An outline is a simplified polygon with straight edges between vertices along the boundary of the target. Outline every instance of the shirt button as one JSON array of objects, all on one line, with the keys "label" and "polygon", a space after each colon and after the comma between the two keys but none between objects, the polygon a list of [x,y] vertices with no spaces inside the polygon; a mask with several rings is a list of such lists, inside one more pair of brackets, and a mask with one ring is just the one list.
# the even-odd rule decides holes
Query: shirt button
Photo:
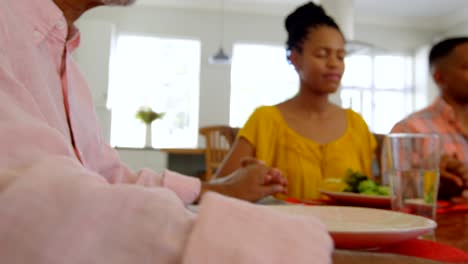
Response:
[{"label": "shirt button", "polygon": [[59,29],[61,29],[65,28],[66,24],[67,23],[63,20],[61,20],[57,23],[56,27]]},{"label": "shirt button", "polygon": [[38,38],[42,37],[42,35],[39,31],[35,30],[34,30],[33,34],[34,38],[38,39]]}]

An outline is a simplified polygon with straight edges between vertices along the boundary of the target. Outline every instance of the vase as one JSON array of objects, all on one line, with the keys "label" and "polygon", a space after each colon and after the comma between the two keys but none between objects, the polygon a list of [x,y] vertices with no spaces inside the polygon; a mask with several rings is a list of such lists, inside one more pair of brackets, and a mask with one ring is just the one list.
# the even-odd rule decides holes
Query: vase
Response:
[{"label": "vase", "polygon": [[152,125],[150,124],[146,124],[146,131],[145,144],[145,148],[152,148]]}]

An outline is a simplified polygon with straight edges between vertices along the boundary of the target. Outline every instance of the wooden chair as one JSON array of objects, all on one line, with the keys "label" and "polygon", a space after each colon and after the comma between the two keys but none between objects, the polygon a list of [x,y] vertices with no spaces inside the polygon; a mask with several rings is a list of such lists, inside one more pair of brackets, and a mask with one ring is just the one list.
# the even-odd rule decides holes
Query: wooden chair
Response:
[{"label": "wooden chair", "polygon": [[384,134],[379,134],[373,133],[374,136],[377,142],[377,145],[375,151],[375,160],[376,164],[373,164],[373,173],[378,183],[382,184],[382,181],[386,181],[382,178],[381,171],[382,166],[381,162],[383,145],[383,142],[386,135]]},{"label": "wooden chair", "polygon": [[375,152],[376,157],[379,161],[381,157],[381,154],[383,146],[383,142],[386,135],[384,134],[379,134],[373,133],[374,136],[377,142],[377,146]]},{"label": "wooden chair", "polygon": [[204,136],[206,145],[205,150],[205,170],[206,170],[204,178],[205,182],[210,180],[228,152],[235,140],[237,133],[239,129],[228,126],[222,125],[217,126],[211,126],[203,127],[199,129],[199,133]]}]

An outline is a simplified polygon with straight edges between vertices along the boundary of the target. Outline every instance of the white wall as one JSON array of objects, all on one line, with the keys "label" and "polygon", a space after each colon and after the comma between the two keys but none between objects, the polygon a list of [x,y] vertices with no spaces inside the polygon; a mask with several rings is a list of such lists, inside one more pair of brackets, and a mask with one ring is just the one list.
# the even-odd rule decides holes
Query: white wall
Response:
[{"label": "white wall", "polygon": [[430,44],[421,47],[417,50],[414,57],[415,59],[415,93],[414,102],[415,110],[419,110],[425,107],[429,104],[432,103],[439,93],[438,89],[430,73],[428,57],[431,46]]},{"label": "white wall", "polygon": [[468,36],[468,20],[453,26],[449,29],[443,33],[443,35],[448,37],[451,36],[458,36],[462,35],[464,36]]},{"label": "white wall", "polygon": [[[200,99],[199,126],[214,124],[227,124],[229,120],[230,66],[226,65],[208,65],[208,58],[216,52],[219,47],[221,39],[221,20],[219,14],[212,11],[163,8],[135,6],[124,8],[112,8],[106,7],[93,10],[79,20],[82,32],[82,46],[76,56],[77,60],[85,69],[85,73],[94,91],[95,100],[102,109],[102,103],[106,96],[106,91],[108,84],[109,55],[111,51],[113,34],[136,34],[195,39],[200,40],[202,44],[201,54],[202,58],[200,85]],[[227,13],[225,17],[224,36],[224,49],[232,55],[232,45],[237,42],[283,45],[286,39],[286,34],[283,28],[283,20],[282,16]],[[389,27],[357,24],[354,33],[356,40],[365,41],[384,48],[402,53],[413,54],[417,48],[429,42],[433,35],[431,32]],[[136,157],[133,153],[125,153],[126,160],[132,166],[138,163],[141,157]],[[109,115],[101,114],[103,128],[109,132]],[[166,156],[158,156],[153,167],[159,167]]]},{"label": "white wall", "polygon": [[143,168],[149,168],[157,172],[162,172],[167,166],[167,154],[158,151],[152,150],[120,149],[118,150],[120,157],[124,163],[128,165],[131,170],[135,171],[139,170]]},{"label": "white wall", "polygon": [[433,44],[441,39],[446,37],[463,36],[468,36],[468,20],[449,27],[446,31],[435,33],[431,41],[428,41],[427,44],[420,47],[416,50],[415,55],[415,82],[416,86],[415,109],[417,110],[422,108],[433,102],[435,98],[439,95],[439,91],[429,71],[428,61],[428,57],[430,49]]},{"label": "white wall", "polygon": [[358,22],[356,26],[355,35],[355,39],[358,40],[368,42],[373,44],[377,47],[393,52],[398,53],[414,54],[416,52],[417,48],[430,42],[433,38],[434,32],[426,30],[417,30],[408,28],[404,28],[386,25],[376,25],[362,24]]},{"label": "white wall", "polygon": [[106,107],[107,95],[107,91],[109,80],[109,67],[111,50],[114,36],[115,36],[115,27],[111,22],[92,20],[82,20],[77,24],[82,33],[82,39],[80,47],[74,54],[75,60],[80,64],[81,70],[90,84],[96,110],[103,134],[105,139],[110,143],[110,113]]}]

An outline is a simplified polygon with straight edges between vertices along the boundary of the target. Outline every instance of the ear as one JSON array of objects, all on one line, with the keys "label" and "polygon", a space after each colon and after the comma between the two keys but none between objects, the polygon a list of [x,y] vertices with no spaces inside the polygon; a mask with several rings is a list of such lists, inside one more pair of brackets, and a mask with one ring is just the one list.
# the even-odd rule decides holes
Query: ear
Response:
[{"label": "ear", "polygon": [[436,84],[440,86],[442,85],[444,81],[444,77],[443,73],[439,70],[438,69],[434,69],[432,73],[433,80],[434,80]]},{"label": "ear", "polygon": [[293,65],[297,72],[300,72],[302,68],[302,59],[301,61],[302,56],[296,49],[292,49],[289,56],[289,60],[290,60],[292,65]]}]

